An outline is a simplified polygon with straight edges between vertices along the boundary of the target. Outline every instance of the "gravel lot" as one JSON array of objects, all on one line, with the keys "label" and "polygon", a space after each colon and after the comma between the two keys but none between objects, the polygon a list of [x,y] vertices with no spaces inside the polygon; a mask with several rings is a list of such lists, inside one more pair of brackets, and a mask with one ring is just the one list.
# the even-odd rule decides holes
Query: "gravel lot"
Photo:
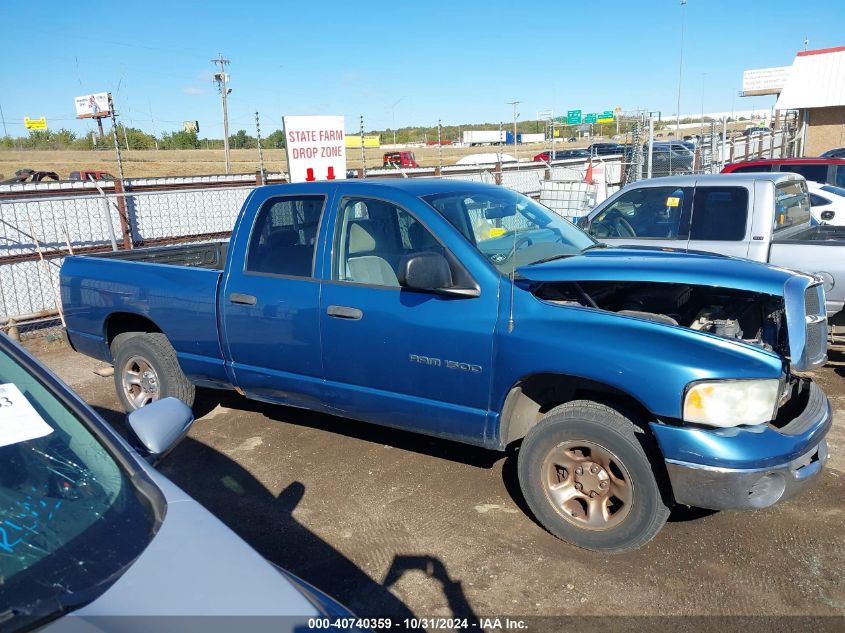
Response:
[{"label": "gravel lot", "polygon": [[[829,440],[831,459],[817,486],[805,495],[766,510],[744,513],[676,512],[659,536],[642,550],[614,557],[582,551],[553,538],[525,514],[515,475],[515,457],[342,419],[252,402],[233,393],[203,392],[195,411],[199,417],[187,439],[165,460],[162,470],[270,560],[310,581],[363,615],[402,617],[412,616],[671,615],[782,616],[837,615],[830,630],[845,629],[845,425],[845,354],[832,353],[832,362],[817,375],[835,407],[835,421]],[[122,425],[112,380],[92,373],[102,364],[73,352],[60,341],[42,341],[28,346],[114,425]]]}]

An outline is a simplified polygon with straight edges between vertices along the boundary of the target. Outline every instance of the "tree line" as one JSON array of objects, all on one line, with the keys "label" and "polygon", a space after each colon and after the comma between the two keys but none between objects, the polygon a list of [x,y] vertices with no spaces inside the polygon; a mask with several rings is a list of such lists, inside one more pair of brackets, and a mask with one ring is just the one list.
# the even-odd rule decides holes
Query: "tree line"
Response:
[{"label": "tree line", "polygon": [[[0,149],[55,150],[75,149],[80,150],[107,150],[114,147],[114,132],[110,131],[102,137],[90,134],[80,134],[63,128],[56,131],[48,130],[31,130],[27,136],[16,137],[8,136],[0,137]],[[196,132],[178,131],[162,133],[160,138],[133,127],[117,126],[117,136],[121,149],[140,150],[163,149],[223,149],[223,139],[200,138]],[[257,138],[248,134],[245,130],[239,130],[228,138],[231,149],[257,149]],[[284,148],[284,133],[280,130],[276,130],[261,140],[263,149],[277,149]]]}]

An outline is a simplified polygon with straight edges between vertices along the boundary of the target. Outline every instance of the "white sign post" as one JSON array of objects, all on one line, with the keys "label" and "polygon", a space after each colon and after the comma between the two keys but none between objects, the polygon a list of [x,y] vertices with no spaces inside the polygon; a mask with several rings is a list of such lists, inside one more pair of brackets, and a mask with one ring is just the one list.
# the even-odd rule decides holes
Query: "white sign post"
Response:
[{"label": "white sign post", "polygon": [[343,116],[284,116],[283,120],[289,176],[289,183],[324,180],[346,179],[345,125]]}]

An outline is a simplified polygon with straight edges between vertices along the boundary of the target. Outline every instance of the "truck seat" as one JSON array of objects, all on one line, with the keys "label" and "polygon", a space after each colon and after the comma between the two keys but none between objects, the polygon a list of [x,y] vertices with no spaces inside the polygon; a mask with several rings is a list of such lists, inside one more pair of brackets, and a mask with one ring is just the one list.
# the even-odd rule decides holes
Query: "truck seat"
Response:
[{"label": "truck seat", "polygon": [[346,274],[349,279],[356,282],[377,285],[398,287],[399,283],[394,269],[384,257],[374,254],[378,252],[376,241],[371,232],[364,225],[364,221],[356,221],[349,224]]},{"label": "truck seat", "polygon": [[287,229],[275,231],[268,236],[266,242],[261,246],[260,255],[257,259],[257,272],[310,277],[312,272],[313,246],[302,245],[298,244],[300,237],[299,231]]}]

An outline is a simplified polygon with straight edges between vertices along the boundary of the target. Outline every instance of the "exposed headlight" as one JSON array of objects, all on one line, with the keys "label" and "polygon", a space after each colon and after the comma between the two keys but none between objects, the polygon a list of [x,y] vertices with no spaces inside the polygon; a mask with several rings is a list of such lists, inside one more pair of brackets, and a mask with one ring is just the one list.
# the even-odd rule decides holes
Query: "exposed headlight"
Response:
[{"label": "exposed headlight", "polygon": [[719,427],[733,427],[741,425],[755,425],[769,422],[773,417],[779,393],[779,381],[774,379],[736,380],[695,383],[688,387],[684,400],[683,415],[684,421]]}]

